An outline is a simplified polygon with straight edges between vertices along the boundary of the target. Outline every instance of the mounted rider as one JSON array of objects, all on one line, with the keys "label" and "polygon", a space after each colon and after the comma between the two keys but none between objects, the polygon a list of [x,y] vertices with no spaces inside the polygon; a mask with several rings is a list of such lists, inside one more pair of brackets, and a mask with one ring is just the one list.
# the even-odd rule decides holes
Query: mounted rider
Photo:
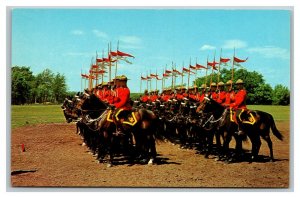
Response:
[{"label": "mounted rider", "polygon": [[125,120],[126,121],[128,120],[126,119],[131,119],[129,115],[130,115],[132,109],[130,97],[130,91],[128,87],[127,86],[127,77],[124,75],[123,75],[119,77],[116,85],[117,86],[116,90],[116,94],[115,99],[113,104],[111,105],[113,109],[116,108],[113,115],[113,119],[115,123],[119,128]]},{"label": "mounted rider", "polygon": [[161,96],[160,98],[162,102],[168,102],[171,98],[171,93],[172,89],[170,88],[166,88],[164,91],[164,92]]},{"label": "mounted rider", "polygon": [[227,107],[231,106],[229,105],[234,102],[235,94],[233,87],[233,82],[230,80],[229,79],[226,83],[226,91],[225,100],[222,104],[223,106]]},{"label": "mounted rider", "polygon": [[222,81],[218,83],[218,91],[217,96],[218,94],[217,101],[219,104],[223,104],[225,102],[226,96],[226,92],[224,90],[224,83]]},{"label": "mounted rider", "polygon": [[149,101],[150,97],[147,88],[144,92],[144,94],[140,99],[141,102],[143,103],[147,103]]},{"label": "mounted rider", "polygon": [[103,82],[100,87],[100,88],[97,92],[96,94],[99,99],[105,102],[108,102],[108,97],[109,99],[110,92],[108,88],[108,84],[107,82]]},{"label": "mounted rider", "polygon": [[207,89],[206,84],[202,84],[201,86],[201,90],[199,98],[199,101],[202,102],[203,101],[205,96],[206,96],[206,87]]},{"label": "mounted rider", "polygon": [[199,97],[198,88],[195,84],[194,86],[189,88],[189,94],[188,96],[190,100],[194,102],[198,102],[199,101]]},{"label": "mounted rider", "polygon": [[159,97],[158,94],[158,90],[154,90],[152,95],[150,97],[151,102],[155,102]]},{"label": "mounted rider", "polygon": [[217,101],[218,97],[218,94],[216,92],[217,88],[217,84],[214,82],[212,82],[210,86],[210,98],[216,101]]},{"label": "mounted rider", "polygon": [[230,104],[230,108],[236,110],[237,120],[236,118],[238,125],[238,130],[240,130],[236,133],[239,135],[244,135],[244,131],[242,129],[242,121],[246,119],[247,114],[246,109],[247,111],[246,101],[247,97],[247,93],[244,87],[244,83],[243,80],[239,79],[238,79],[235,84],[238,90],[236,94],[235,95],[234,102]]}]

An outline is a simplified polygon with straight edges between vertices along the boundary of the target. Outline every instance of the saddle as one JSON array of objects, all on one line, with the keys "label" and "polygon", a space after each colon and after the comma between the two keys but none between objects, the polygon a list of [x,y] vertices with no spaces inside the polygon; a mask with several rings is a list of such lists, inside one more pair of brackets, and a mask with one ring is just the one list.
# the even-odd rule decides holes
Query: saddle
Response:
[{"label": "saddle", "polygon": [[252,125],[256,123],[256,121],[255,117],[254,117],[252,112],[249,110],[242,109],[238,114],[238,111],[233,111],[235,110],[230,109],[230,120],[231,122],[235,122],[236,124],[241,123],[246,124],[250,124]]},{"label": "saddle", "polygon": [[117,109],[116,112],[114,112],[111,110],[109,110],[107,117],[107,121],[112,122],[120,122],[118,123],[123,124],[133,126],[137,123],[137,119],[134,113],[134,111],[130,111],[126,110],[126,111],[122,109]]}]

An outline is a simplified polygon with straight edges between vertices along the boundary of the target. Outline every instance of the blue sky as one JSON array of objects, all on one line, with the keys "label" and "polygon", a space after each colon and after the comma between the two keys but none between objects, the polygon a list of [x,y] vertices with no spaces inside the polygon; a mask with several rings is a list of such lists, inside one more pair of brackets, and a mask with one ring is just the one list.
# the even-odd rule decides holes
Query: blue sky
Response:
[{"label": "blue sky", "polygon": [[[145,9],[139,10],[113,9],[14,9],[12,13],[12,66],[30,66],[35,75],[47,68],[51,69],[54,73],[58,72],[66,76],[68,89],[72,91],[79,91],[81,86],[80,73],[88,72],[91,61],[96,55],[96,50],[101,57],[103,51],[107,55],[107,46],[110,41],[115,52],[119,40],[119,50],[134,55],[133,64],[120,63],[118,67],[118,74],[125,74],[131,79],[128,84],[132,92],[138,92],[140,88],[140,75],[146,76],[147,72],[162,74],[162,70],[166,67],[171,70],[171,62],[176,64],[177,69],[181,69],[183,63],[187,68],[191,58],[193,66],[197,57],[198,64],[205,64],[208,56],[211,62],[215,53],[218,60],[220,56],[220,51],[222,47],[222,57],[232,59],[234,46],[236,50],[236,56],[241,59],[248,58],[247,62],[242,65],[250,71],[256,71],[262,74],[267,82],[273,87],[277,84],[281,84],[290,88],[290,10],[236,10],[230,9],[226,10],[182,9]],[[203,76],[204,72],[198,72],[198,76]],[[151,87],[155,87],[154,81]],[[169,79],[167,86],[171,83]]]}]

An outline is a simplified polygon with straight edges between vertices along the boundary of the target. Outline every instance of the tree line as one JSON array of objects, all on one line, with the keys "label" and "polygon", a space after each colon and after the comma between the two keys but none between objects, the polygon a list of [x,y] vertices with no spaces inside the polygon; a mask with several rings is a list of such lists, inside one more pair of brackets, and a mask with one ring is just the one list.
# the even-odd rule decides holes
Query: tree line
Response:
[{"label": "tree line", "polygon": [[[57,104],[62,103],[66,96],[73,96],[76,92],[67,90],[66,79],[64,75],[58,73],[54,74],[49,68],[36,75],[33,74],[29,67],[21,66],[14,66],[12,69],[12,75],[11,94],[12,104],[48,103],[48,102]],[[265,81],[262,75],[256,71],[250,72],[245,69],[239,69],[234,71],[234,83],[237,79],[241,79],[244,81],[247,92],[247,104],[276,105],[290,105],[290,90],[286,87],[280,84],[275,86],[274,89],[268,84]],[[231,71],[224,68],[220,72],[219,80],[225,83],[231,79]],[[198,87],[206,81],[205,76],[196,79],[196,84]],[[218,76],[216,73],[212,75],[212,82],[218,82]],[[139,96],[142,93],[132,93],[131,95],[135,97]],[[210,83],[210,74],[207,77],[207,83]]]},{"label": "tree line", "polygon": [[11,88],[11,102],[15,105],[37,103],[56,103],[54,104],[62,103],[64,99],[68,94],[67,90],[66,79],[64,75],[58,73],[54,74],[50,69],[46,69],[37,75],[33,75],[33,73],[29,67],[21,66],[14,66],[11,70],[11,81],[12,79]]},{"label": "tree line", "polygon": [[[244,69],[239,69],[234,71],[234,78],[233,82],[235,83],[238,79],[242,79],[245,83],[244,85],[247,92],[247,99],[246,104],[274,105],[290,105],[290,91],[287,87],[280,84],[275,86],[274,89],[268,84],[264,81],[263,75],[255,71],[251,72]],[[219,80],[225,83],[232,78],[232,71],[224,68],[220,72]],[[205,77],[201,77],[196,79],[196,85],[199,86],[205,82]],[[212,82],[218,82],[218,76],[216,72],[212,76]],[[207,82],[210,82],[210,76],[207,76]]]}]

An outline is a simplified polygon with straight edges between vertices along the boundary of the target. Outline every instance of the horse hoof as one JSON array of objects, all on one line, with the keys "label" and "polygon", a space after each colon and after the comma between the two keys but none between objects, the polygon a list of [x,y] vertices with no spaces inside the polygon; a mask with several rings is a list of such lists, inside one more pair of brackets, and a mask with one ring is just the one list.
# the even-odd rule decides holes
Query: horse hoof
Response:
[{"label": "horse hoof", "polygon": [[153,165],[153,161],[155,160],[151,159],[150,159],[148,163],[148,165]]},{"label": "horse hoof", "polygon": [[113,167],[112,166],[112,164],[110,162],[108,165],[107,163],[107,168]]},{"label": "horse hoof", "polygon": [[216,157],[215,160],[216,161],[221,161],[221,158],[220,157]]}]

